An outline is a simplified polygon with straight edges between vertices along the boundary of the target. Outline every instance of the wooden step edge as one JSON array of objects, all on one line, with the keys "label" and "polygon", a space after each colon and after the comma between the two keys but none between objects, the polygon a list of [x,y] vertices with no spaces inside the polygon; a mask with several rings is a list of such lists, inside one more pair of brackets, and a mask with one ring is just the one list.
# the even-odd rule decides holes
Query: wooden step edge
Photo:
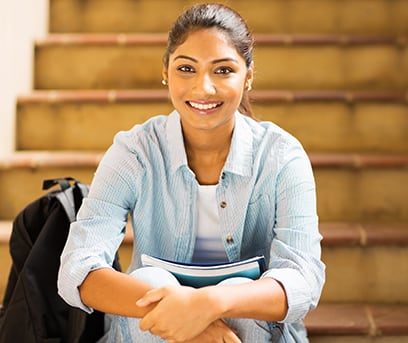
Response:
[{"label": "wooden step edge", "polygon": [[375,337],[386,336],[408,336],[408,305],[404,304],[399,305],[381,304],[320,304],[316,309],[310,312],[306,318],[305,323],[310,336],[323,336],[350,335]]},{"label": "wooden step edge", "polygon": [[340,168],[351,168],[358,169],[370,167],[383,168],[394,167],[408,167],[408,154],[371,154],[349,153],[310,153],[309,156],[313,167],[324,168],[331,168],[335,167]]},{"label": "wooden step edge", "polygon": [[[351,247],[398,246],[408,247],[408,223],[376,224],[344,223],[332,223],[328,222],[320,224],[320,232],[323,237],[322,244],[323,248],[328,247]],[[0,242],[4,243],[9,241],[12,228],[12,221],[0,221]],[[133,244],[133,234],[131,224],[128,222],[124,240],[124,244]]]},{"label": "wooden step edge", "polygon": [[17,169],[37,169],[43,167],[62,167],[66,168],[75,167],[96,167],[100,161],[103,154],[102,152],[82,152],[68,151],[60,152],[38,151],[26,151],[22,152],[16,152],[0,159],[0,170]]},{"label": "wooden step edge", "polygon": [[408,247],[408,223],[388,223],[374,224],[327,222],[319,224],[319,230],[323,237],[322,244],[323,247],[334,247],[357,246],[365,247],[382,246],[401,246]]},{"label": "wooden step edge", "polygon": [[143,90],[67,90],[34,91],[29,94],[18,96],[17,102],[22,104],[37,103],[117,103],[137,101],[157,102],[158,101],[169,101],[168,90],[149,90],[145,89]]},{"label": "wooden step edge", "polygon": [[[56,90],[35,91],[29,94],[19,96],[16,101],[20,104],[41,103],[117,103],[139,101],[153,102],[158,101],[165,102],[169,102],[169,95],[167,90],[162,90],[158,89],[152,90],[142,89],[140,90]],[[322,101],[332,101],[352,103],[357,102],[402,102],[408,103],[408,92],[398,91],[325,91],[321,90],[299,91],[275,90],[255,90],[250,93],[250,99],[254,102],[287,102]]]},{"label": "wooden step edge", "polygon": [[[7,169],[22,168],[36,169],[42,167],[96,167],[104,153],[88,151],[84,152],[70,151],[20,151],[9,155],[0,159],[0,169],[7,170]],[[370,167],[377,168],[403,168],[408,167],[408,154],[372,154],[350,153],[310,153],[309,155],[313,168],[349,168],[358,169]]]},{"label": "wooden step edge", "polygon": [[10,239],[12,228],[12,222],[10,221],[0,221],[0,244],[8,244],[8,243]]},{"label": "wooden step edge", "polygon": [[[254,34],[255,45],[269,45],[273,46],[288,45],[373,45],[382,44],[403,46],[407,45],[408,39],[407,35],[346,35],[324,34],[260,34]],[[167,33],[122,33],[118,34],[106,33],[85,33],[81,34],[73,33],[68,33],[64,34],[51,34],[35,43],[37,47],[42,47],[64,45],[97,45],[101,46],[106,45],[165,45],[167,42]]]}]

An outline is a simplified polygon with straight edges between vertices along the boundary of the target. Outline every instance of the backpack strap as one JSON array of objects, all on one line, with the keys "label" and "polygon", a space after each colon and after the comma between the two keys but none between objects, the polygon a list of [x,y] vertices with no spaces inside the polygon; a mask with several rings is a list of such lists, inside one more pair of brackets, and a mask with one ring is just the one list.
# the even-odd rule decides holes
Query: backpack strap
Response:
[{"label": "backpack strap", "polygon": [[[76,220],[76,215],[82,203],[83,198],[87,196],[89,190],[88,186],[82,184],[77,180],[71,177],[62,178],[45,180],[44,179],[43,186],[43,190],[46,190],[56,185],[60,185],[61,190],[54,193],[56,197],[62,205],[66,213],[68,218],[71,223]],[[73,182],[73,185],[70,184]]]},{"label": "backpack strap", "polygon": [[70,222],[74,222],[76,218],[76,214],[75,210],[76,210],[74,197],[73,192],[73,188],[69,188],[64,191],[58,192],[56,195],[57,199],[59,200],[63,207],[67,215]]},{"label": "backpack strap", "polygon": [[42,188],[43,190],[47,190],[56,185],[59,185],[62,191],[64,191],[72,186],[70,182],[74,182],[76,183],[79,181],[71,177],[66,177],[64,178],[48,179],[43,181],[43,185]]}]

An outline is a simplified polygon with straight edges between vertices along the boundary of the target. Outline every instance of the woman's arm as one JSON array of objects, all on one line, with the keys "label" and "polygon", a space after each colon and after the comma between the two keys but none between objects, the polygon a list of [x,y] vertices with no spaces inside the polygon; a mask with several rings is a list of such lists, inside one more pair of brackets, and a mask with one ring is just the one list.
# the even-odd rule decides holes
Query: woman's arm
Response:
[{"label": "woman's arm", "polygon": [[[104,268],[90,272],[80,287],[80,295],[84,304],[90,307],[105,312],[130,317],[136,317],[140,318],[144,316],[156,306],[156,304],[140,307],[136,305],[136,301],[142,297],[151,287],[135,278],[108,268]],[[190,343],[219,342],[224,342],[239,343],[241,342],[234,332],[221,320],[216,320],[197,336],[186,342]]]},{"label": "woman's arm", "polygon": [[250,318],[268,321],[282,321],[286,316],[288,308],[286,294],[279,282],[271,278],[263,278],[255,281],[236,285],[221,285],[206,287],[201,290],[206,293],[206,297],[209,301],[208,307],[216,310],[215,318],[221,318],[235,317],[242,318]]},{"label": "woman's arm", "polygon": [[144,295],[151,287],[145,283],[135,278],[123,273],[107,268],[103,268],[90,272],[79,288],[80,296],[83,303],[89,307],[104,312],[124,316],[141,318],[150,311],[156,305],[151,305],[147,307],[140,307],[136,305],[136,301]]},{"label": "woman's arm", "polygon": [[138,302],[138,306],[149,306],[156,304],[155,308],[144,317],[140,324],[141,330],[148,330],[154,334],[166,339],[170,338],[179,341],[190,339],[200,334],[213,322],[226,317],[239,317],[273,321],[281,320],[286,317],[287,308],[285,292],[278,282],[271,278],[266,278],[256,281],[238,285],[220,285],[205,287],[197,289],[182,286],[157,288],[150,291]]},{"label": "woman's arm", "polygon": [[[128,280],[128,276],[114,272],[111,267],[114,261],[115,255],[124,237],[126,223],[129,211],[133,209],[138,197],[138,186],[141,182],[144,171],[137,159],[130,153],[123,142],[123,134],[115,137],[115,143],[107,151],[97,169],[88,196],[84,199],[76,220],[71,225],[66,244],[62,253],[58,279],[58,293],[68,304],[82,309],[88,313],[92,312],[92,306],[84,305],[83,300],[99,309],[109,308],[111,313],[119,313],[117,309],[108,306],[114,306],[115,301],[110,301],[112,297],[121,299],[144,295],[146,287],[136,287],[137,294],[131,293],[129,285],[134,285],[134,280]],[[135,305],[130,301],[128,306]],[[98,300],[104,302],[99,304]],[[112,282],[112,287],[108,285]]]}]

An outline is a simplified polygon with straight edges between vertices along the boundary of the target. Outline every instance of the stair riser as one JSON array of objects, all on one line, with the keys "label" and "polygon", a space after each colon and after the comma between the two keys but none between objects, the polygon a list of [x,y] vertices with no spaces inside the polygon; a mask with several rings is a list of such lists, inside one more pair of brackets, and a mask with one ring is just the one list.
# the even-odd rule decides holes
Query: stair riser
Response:
[{"label": "stair riser", "polygon": [[406,205],[407,194],[405,185],[408,184],[408,170],[388,168],[389,169],[378,169],[372,168],[356,170],[346,169],[322,168],[324,169],[315,168],[315,174],[317,186],[317,195],[318,211],[321,221],[338,221],[389,222],[408,221],[408,208]]},{"label": "stair riser", "polygon": [[[397,48],[391,45],[340,46],[335,45],[319,46],[270,46],[260,45],[256,47],[255,58],[256,79],[253,86],[258,89],[276,88],[281,89],[404,89],[408,86],[408,47]],[[161,86],[162,57],[165,45],[156,46],[116,45],[95,46],[73,45],[38,46],[36,50],[35,65],[35,89],[111,89],[156,88]]]},{"label": "stair riser", "polygon": [[7,285],[8,277],[10,271],[11,263],[11,258],[9,253],[9,249],[8,242],[0,242],[0,304],[2,304],[6,286]]},{"label": "stair riser", "polygon": [[[406,205],[406,187],[402,186],[408,184],[408,170],[395,168],[374,169],[370,168],[362,170],[326,168],[315,168],[315,174],[317,183],[318,205],[319,216],[321,221],[331,221],[404,222],[408,222],[408,209]],[[34,169],[14,169],[0,170],[0,193],[5,201],[0,201],[0,219],[4,220],[11,219],[27,204],[42,194],[41,187],[43,179],[68,176],[73,176],[86,183],[90,182],[95,168],[91,167],[85,168],[40,168]]]},{"label": "stair riser", "polygon": [[[331,0],[310,0],[306,2],[301,0],[290,1],[284,0],[277,1],[259,0],[254,0],[250,2],[243,0],[232,1],[218,1],[222,3],[227,3],[243,15],[254,32],[299,33],[373,33],[382,34],[402,32],[408,33],[408,15],[405,0],[373,0],[369,1],[359,0],[344,0],[340,2]],[[104,0],[83,1],[79,0],[62,1],[52,0],[50,4],[50,32],[167,32],[176,18],[184,8],[197,1],[174,0],[170,1],[156,0],[133,1],[129,0],[118,0],[114,1]],[[156,19],[160,12],[160,20]]]},{"label": "stair riser", "polygon": [[[308,151],[353,152],[357,151],[394,152],[408,152],[408,106],[401,103],[357,103],[351,106],[341,102],[258,103],[253,105],[254,111],[259,119],[272,121],[290,132],[297,137]],[[154,114],[168,114],[172,109],[170,103],[165,101],[153,103],[134,102],[130,103],[105,103],[101,104],[91,103],[22,103],[18,105],[17,118],[17,149],[26,150],[105,150],[112,142],[113,137],[116,132],[129,129],[134,125],[143,122]]]},{"label": "stair riser", "polygon": [[406,292],[408,280],[408,251],[407,247],[382,247],[377,246],[365,248],[348,247],[340,248],[324,248],[322,254],[322,259],[326,264],[326,282],[321,301],[326,302],[376,302],[397,303],[399,302],[408,303],[408,292]]}]

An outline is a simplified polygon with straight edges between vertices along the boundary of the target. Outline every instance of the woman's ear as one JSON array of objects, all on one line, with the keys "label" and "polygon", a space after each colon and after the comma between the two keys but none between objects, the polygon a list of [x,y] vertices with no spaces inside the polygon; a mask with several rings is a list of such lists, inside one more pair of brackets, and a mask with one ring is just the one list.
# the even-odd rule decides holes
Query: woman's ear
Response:
[{"label": "woman's ear", "polygon": [[162,80],[166,81],[167,84],[168,78],[168,72],[166,67],[164,66],[163,65],[162,74]]},{"label": "woman's ear", "polygon": [[249,91],[252,87],[252,85],[254,77],[254,62],[252,61],[247,71],[246,82],[246,87]]}]

